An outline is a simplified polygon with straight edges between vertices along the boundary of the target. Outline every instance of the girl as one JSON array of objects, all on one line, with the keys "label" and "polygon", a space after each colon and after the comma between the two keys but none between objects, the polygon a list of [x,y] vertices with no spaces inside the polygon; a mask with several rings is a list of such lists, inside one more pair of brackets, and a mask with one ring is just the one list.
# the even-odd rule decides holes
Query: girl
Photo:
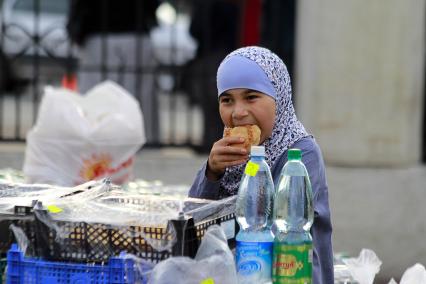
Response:
[{"label": "girl", "polygon": [[[314,201],[314,221],[311,231],[314,246],[313,263],[313,284],[327,284],[334,283],[333,268],[333,257],[331,241],[332,230],[328,198],[328,187],[326,181],[324,162],[318,145],[312,135],[308,134],[303,126],[296,116],[291,99],[292,93],[289,74],[283,61],[276,55],[267,49],[259,47],[245,47],[236,50],[231,53],[223,60],[218,69],[217,76],[217,83],[219,102],[219,112],[222,120],[226,127],[232,127],[253,124],[258,125],[261,130],[260,144],[265,146],[267,162],[271,168],[273,179],[276,184],[280,176],[281,169],[287,161],[287,149],[292,148],[298,148],[302,150],[302,159],[308,171],[312,186]],[[233,137],[226,137],[217,141],[212,147],[208,160],[199,172],[190,190],[189,196],[193,197],[211,199],[218,199],[237,194],[239,183],[249,154],[246,150],[234,145],[245,142],[243,138]]]}]

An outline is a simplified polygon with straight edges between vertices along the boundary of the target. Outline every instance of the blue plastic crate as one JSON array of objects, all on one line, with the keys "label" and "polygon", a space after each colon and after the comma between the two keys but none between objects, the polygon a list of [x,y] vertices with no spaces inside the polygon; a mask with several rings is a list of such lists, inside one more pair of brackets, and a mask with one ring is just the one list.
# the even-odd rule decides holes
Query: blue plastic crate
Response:
[{"label": "blue plastic crate", "polygon": [[92,284],[115,283],[113,284],[130,283],[135,283],[134,260],[124,258],[124,253],[118,257],[111,257],[107,264],[90,264],[72,263],[45,261],[34,258],[25,257],[16,244],[13,244],[7,255],[7,284],[51,284],[55,283],[80,284],[87,283]]}]

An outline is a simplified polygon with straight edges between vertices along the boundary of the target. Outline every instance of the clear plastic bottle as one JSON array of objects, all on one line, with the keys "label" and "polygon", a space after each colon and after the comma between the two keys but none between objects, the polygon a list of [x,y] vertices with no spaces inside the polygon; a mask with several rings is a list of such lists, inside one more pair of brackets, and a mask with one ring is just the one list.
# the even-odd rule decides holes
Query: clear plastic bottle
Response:
[{"label": "clear plastic bottle", "polygon": [[251,146],[251,159],[247,164],[239,188],[236,207],[236,213],[237,221],[240,226],[240,230],[236,237],[236,261],[239,283],[271,283],[272,277],[272,254],[274,238],[271,231],[274,196],[275,191],[270,169],[265,160],[265,150],[264,146]]},{"label": "clear plastic bottle", "polygon": [[311,186],[308,173],[305,166],[301,160],[301,149],[288,149],[288,161],[283,167],[276,191],[274,213],[274,230],[275,236],[273,256],[273,283],[312,284],[312,238],[309,230],[312,225],[314,213],[313,208],[313,198]]}]

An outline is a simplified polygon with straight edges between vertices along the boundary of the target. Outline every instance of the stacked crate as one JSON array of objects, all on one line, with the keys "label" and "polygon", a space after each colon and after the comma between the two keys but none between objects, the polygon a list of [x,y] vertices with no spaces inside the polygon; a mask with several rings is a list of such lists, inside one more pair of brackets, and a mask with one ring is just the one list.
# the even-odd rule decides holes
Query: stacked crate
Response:
[{"label": "stacked crate", "polygon": [[[7,260],[7,284],[31,283],[132,283],[136,280],[146,282],[146,275],[140,275],[134,268],[137,264],[141,272],[141,264],[134,261],[136,259],[142,260],[142,271],[149,271],[157,263],[172,256],[185,256],[194,257],[202,238],[209,227],[215,224],[223,226],[230,233],[228,242],[231,248],[235,246],[235,239],[236,225],[233,207],[235,202],[231,200],[228,204],[219,207],[207,206],[205,211],[201,208],[211,202],[203,201],[198,204],[200,210],[192,215],[181,214],[178,218],[168,220],[166,226],[123,225],[76,221],[58,218],[51,212],[44,207],[35,209],[16,208],[13,218],[4,219],[3,227],[14,223],[26,235],[28,242],[28,248],[24,253],[15,245],[8,251]],[[113,202],[129,203],[139,206],[146,206],[146,197],[142,196],[137,198],[121,198]],[[175,240],[167,250],[158,250],[147,239],[162,241],[168,241]],[[0,247],[8,247],[14,236],[10,235],[0,242]],[[55,229],[60,228],[60,233]]]}]

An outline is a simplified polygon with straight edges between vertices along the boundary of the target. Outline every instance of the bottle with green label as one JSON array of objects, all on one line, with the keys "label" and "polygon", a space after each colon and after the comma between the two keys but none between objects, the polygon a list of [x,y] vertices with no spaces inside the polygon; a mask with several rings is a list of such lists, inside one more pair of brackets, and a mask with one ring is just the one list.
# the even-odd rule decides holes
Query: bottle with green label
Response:
[{"label": "bottle with green label", "polygon": [[240,226],[240,230],[236,237],[236,263],[239,283],[270,283],[272,276],[272,255],[274,238],[271,231],[272,221],[272,214],[275,191],[273,181],[269,167],[265,160],[265,150],[264,146],[252,146],[250,160],[247,164],[239,188],[236,206],[236,218]]},{"label": "bottle with green label", "polygon": [[282,169],[280,178],[276,187],[274,213],[274,224],[275,236],[273,254],[273,283],[288,284],[312,284],[312,260],[313,256],[312,243],[312,238],[309,230],[312,225],[314,213],[313,208],[313,198],[311,186],[308,173],[305,166],[301,160],[302,154],[300,149],[288,149],[288,160]]}]

